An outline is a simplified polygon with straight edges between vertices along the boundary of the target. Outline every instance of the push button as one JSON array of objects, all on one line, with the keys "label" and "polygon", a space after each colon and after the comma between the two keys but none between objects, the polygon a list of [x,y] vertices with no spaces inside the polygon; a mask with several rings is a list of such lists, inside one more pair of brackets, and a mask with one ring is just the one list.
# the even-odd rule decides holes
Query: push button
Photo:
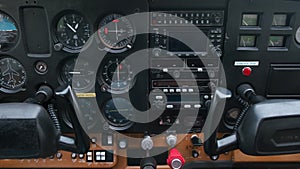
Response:
[{"label": "push button", "polygon": [[252,69],[249,67],[244,67],[242,70],[242,74],[245,76],[250,76],[252,73]]}]

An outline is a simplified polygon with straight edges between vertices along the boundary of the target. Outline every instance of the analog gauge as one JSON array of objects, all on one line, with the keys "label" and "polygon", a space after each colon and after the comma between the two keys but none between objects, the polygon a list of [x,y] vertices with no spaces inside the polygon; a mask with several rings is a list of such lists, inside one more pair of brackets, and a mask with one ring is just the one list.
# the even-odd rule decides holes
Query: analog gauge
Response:
[{"label": "analog gauge", "polygon": [[295,37],[296,42],[299,44],[300,44],[300,27],[299,27],[296,32]]},{"label": "analog gauge", "polygon": [[[89,99],[87,98],[77,99],[80,110],[81,108],[81,113],[83,113],[83,122],[87,125],[87,129],[90,130],[94,128],[97,123],[97,122],[96,118],[98,113],[97,109],[95,109],[95,105],[93,105],[93,102]],[[71,121],[71,117],[69,116],[69,112],[71,111],[73,111],[68,108],[67,108],[66,112],[61,115],[63,115],[63,119],[66,124],[71,128],[73,128],[72,122]]]},{"label": "analog gauge", "polygon": [[18,39],[18,31],[16,22],[9,16],[8,15],[1,12],[0,13],[0,51],[2,51],[3,52],[8,50],[15,46],[16,43]]},{"label": "analog gauge", "polygon": [[131,69],[129,64],[127,64],[125,60],[119,60],[118,58],[114,60],[109,60],[104,66],[102,70],[101,78],[99,78],[101,84],[103,80],[110,92],[115,93],[122,93],[128,91],[128,90],[132,84],[131,84],[133,81],[133,73]]},{"label": "analog gauge", "polygon": [[79,52],[80,50],[90,37],[91,32],[89,23],[88,22],[86,18],[80,14],[76,12],[72,12],[74,13],[69,13],[62,16],[58,21],[55,27],[55,34],[58,42],[62,44],[62,49],[68,52],[75,53]]},{"label": "analog gauge", "polygon": [[25,83],[26,79],[26,73],[24,68],[20,62],[12,58],[2,58],[0,61],[0,86],[5,89],[13,91],[17,91],[22,88]]},{"label": "analog gauge", "polygon": [[[89,62],[81,61],[83,62],[77,62],[77,60],[76,58],[72,58],[67,60],[62,67],[61,79],[65,85],[66,84],[70,85],[76,90],[83,90],[88,88],[93,85],[94,80],[95,76],[95,71],[89,69],[91,68],[91,67]],[[75,66],[76,64],[76,68]]]},{"label": "analog gauge", "polygon": [[226,114],[225,113],[224,121],[227,127],[232,129],[236,123],[237,120],[241,111],[239,108],[233,108],[229,110],[228,110]]},{"label": "analog gauge", "polygon": [[133,122],[128,119],[133,119],[133,109],[134,109],[129,101],[123,98],[114,98],[106,102],[106,103],[103,108],[103,114],[106,119],[107,119],[112,129],[117,130],[124,130],[130,127],[133,123]]},{"label": "analog gauge", "polygon": [[98,35],[102,43],[108,48],[110,52],[116,52],[114,53],[122,52],[128,49],[132,48],[135,38],[135,30],[133,26],[129,20],[121,15],[117,14],[112,14],[107,16],[100,22],[100,23],[98,27]]}]

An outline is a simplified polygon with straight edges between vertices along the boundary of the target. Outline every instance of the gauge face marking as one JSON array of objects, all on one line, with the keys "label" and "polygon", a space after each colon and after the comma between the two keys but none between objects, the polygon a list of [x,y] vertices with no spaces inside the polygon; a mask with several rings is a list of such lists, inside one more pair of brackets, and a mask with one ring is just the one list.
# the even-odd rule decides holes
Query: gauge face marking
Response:
[{"label": "gauge face marking", "polygon": [[7,51],[13,47],[14,47],[18,39],[18,31],[16,22],[9,16],[8,15],[1,12],[0,13],[0,51]]},{"label": "gauge face marking", "polygon": [[126,63],[126,61],[119,60],[117,57],[115,60],[110,60],[104,65],[101,77],[100,79],[108,86],[108,88],[112,90],[113,91],[120,91],[128,89],[131,84],[133,80],[133,73],[129,64]]},{"label": "gauge face marking", "polygon": [[112,14],[107,16],[99,23],[98,30],[98,35],[102,43],[108,48],[113,50],[117,50],[126,48],[128,49],[132,48],[132,44],[134,43],[135,37],[135,30],[133,26],[129,20],[125,17],[119,14]]},{"label": "gauge face marking", "polygon": [[2,58],[0,61],[0,86],[9,90],[16,90],[22,88],[25,83],[26,79],[26,73],[24,68],[20,62],[12,58]]},{"label": "gauge face marking", "polygon": [[132,119],[133,115],[133,109],[134,109],[131,104],[127,99],[121,98],[114,98],[106,102],[106,103],[103,108],[103,112],[104,116],[108,121],[109,124],[115,127],[121,127],[130,126],[133,122],[128,119]]},{"label": "gauge face marking", "polygon": [[[94,80],[93,79],[96,71],[90,70],[90,63],[88,62],[75,62],[78,60],[75,58],[73,58],[66,61],[62,68],[61,80],[66,84],[71,85],[74,89],[79,90],[83,90],[87,88],[92,85],[93,85]],[[76,64],[76,68],[75,66]]]},{"label": "gauge face marking", "polygon": [[80,14],[76,12],[72,13],[70,13],[62,16],[58,21],[56,27],[56,36],[58,41],[63,44],[63,46],[71,51],[77,51],[81,49],[88,40],[90,37],[91,32],[90,27],[90,25],[85,17]]}]

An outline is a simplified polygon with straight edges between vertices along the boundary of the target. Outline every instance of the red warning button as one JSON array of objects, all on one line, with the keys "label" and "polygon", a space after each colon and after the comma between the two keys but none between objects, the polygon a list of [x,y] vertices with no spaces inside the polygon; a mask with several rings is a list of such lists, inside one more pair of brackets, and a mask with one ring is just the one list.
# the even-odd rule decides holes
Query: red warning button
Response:
[{"label": "red warning button", "polygon": [[250,76],[252,72],[252,69],[249,67],[244,67],[242,70],[243,75],[246,76]]}]

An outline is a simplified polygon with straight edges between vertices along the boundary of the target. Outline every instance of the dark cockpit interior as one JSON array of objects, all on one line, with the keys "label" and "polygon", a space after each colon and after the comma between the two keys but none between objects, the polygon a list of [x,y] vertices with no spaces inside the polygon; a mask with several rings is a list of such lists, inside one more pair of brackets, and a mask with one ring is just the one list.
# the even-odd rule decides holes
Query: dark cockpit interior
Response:
[{"label": "dark cockpit interior", "polygon": [[275,168],[288,169],[300,169],[300,0],[109,0],[0,0],[0,168],[101,168],[124,169],[197,169],[229,168],[244,169],[248,168],[271,169]]}]

